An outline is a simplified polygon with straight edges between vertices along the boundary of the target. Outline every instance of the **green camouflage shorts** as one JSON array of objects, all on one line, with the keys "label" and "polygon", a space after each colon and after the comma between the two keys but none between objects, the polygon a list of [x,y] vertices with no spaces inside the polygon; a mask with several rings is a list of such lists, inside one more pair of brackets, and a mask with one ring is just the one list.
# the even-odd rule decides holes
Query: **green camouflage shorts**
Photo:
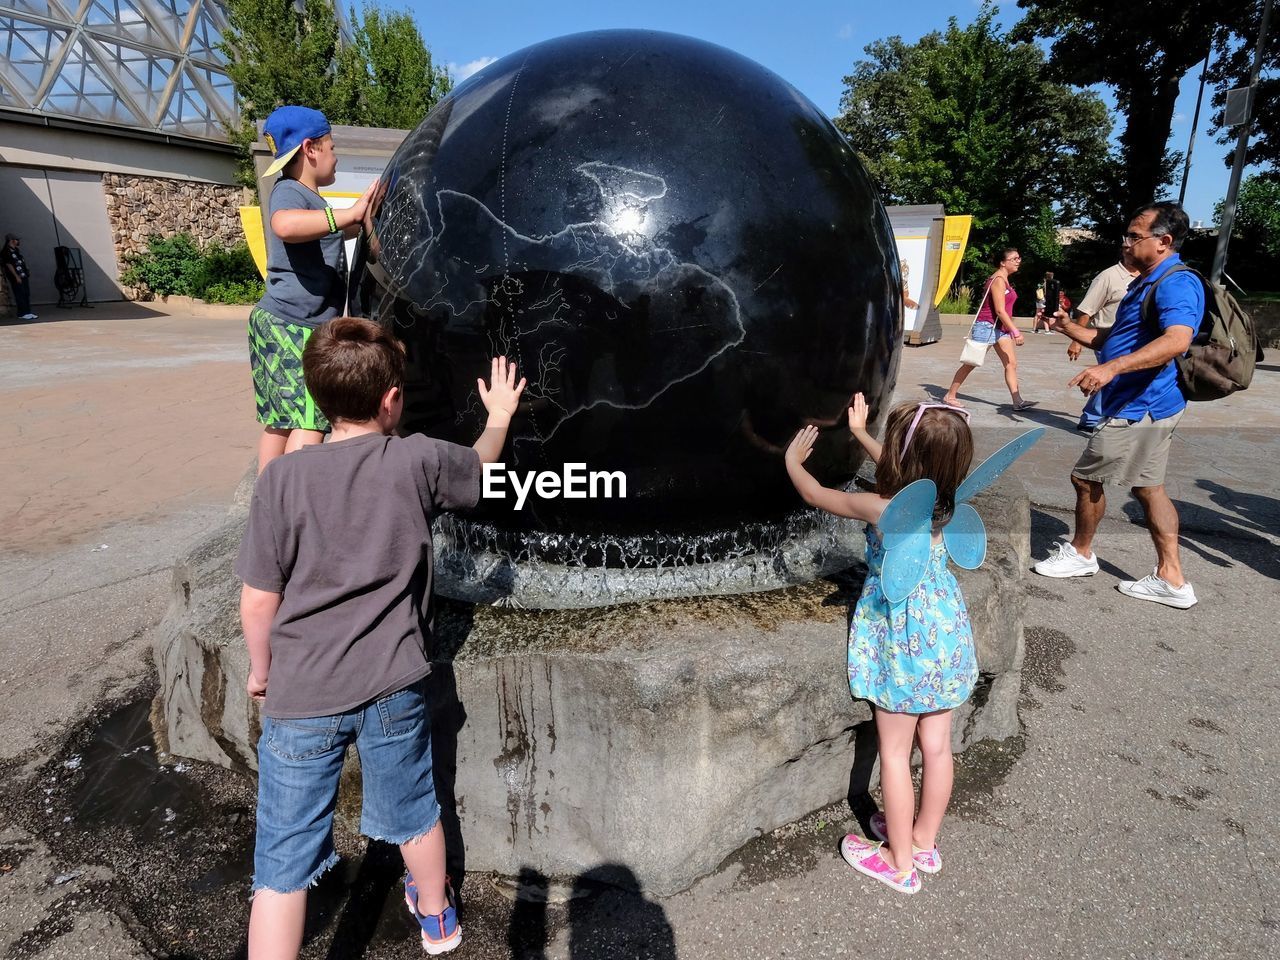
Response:
[{"label": "green camouflage shorts", "polygon": [[261,308],[255,307],[251,312],[248,325],[250,359],[258,421],[266,426],[279,429],[303,429],[323,432],[329,430],[329,423],[312,398],[303,381],[302,358],[303,350],[313,328],[284,322]]}]

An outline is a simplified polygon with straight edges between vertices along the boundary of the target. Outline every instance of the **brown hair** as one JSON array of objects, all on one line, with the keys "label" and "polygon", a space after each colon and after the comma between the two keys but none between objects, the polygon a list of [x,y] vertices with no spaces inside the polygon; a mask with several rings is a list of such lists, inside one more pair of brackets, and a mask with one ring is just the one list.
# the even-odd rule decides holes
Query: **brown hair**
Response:
[{"label": "brown hair", "polygon": [[968,472],[973,458],[973,439],[968,424],[960,414],[939,406],[924,410],[907,450],[903,452],[903,443],[920,404],[910,400],[893,408],[889,413],[882,446],[882,455],[876,470],[876,494],[890,498],[915,480],[929,478],[938,489],[933,519],[935,529],[949,522],[954,512],[956,491]]},{"label": "brown hair", "polygon": [[319,326],[307,342],[302,359],[305,385],[329,421],[365,422],[376,418],[383,395],[392,388],[404,386],[405,346],[378,323],[354,317],[337,317]]},{"label": "brown hair", "polygon": [[1004,260],[1015,254],[1020,252],[1017,248],[1009,247],[1007,248],[999,248],[993,255],[992,260],[992,264],[997,267],[1001,266]]}]

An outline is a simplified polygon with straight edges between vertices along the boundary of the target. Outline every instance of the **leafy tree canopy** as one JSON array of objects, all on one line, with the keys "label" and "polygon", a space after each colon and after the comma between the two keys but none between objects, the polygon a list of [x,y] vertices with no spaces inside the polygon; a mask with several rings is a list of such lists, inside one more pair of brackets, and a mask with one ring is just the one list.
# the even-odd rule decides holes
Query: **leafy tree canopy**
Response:
[{"label": "leafy tree canopy", "polygon": [[1163,194],[1179,158],[1167,150],[1180,84],[1186,73],[1203,60],[1212,43],[1225,44],[1240,31],[1258,5],[1257,0],[1179,0],[1173,3],[1118,3],[1113,0],[1017,0],[1026,15],[1011,33],[1017,39],[1045,38],[1051,40],[1050,68],[1057,78],[1077,86],[1108,85],[1114,90],[1125,124],[1119,139],[1121,168],[1115,194],[1106,198],[1111,214],[1097,225],[1108,234],[1121,225],[1129,211]]},{"label": "leafy tree canopy", "polygon": [[1043,263],[1058,260],[1057,227],[1092,218],[1099,184],[1115,180],[1116,170],[1107,148],[1112,125],[1107,108],[1094,93],[1074,91],[1048,77],[1044,54],[1033,42],[1012,42],[995,22],[996,8],[987,2],[971,25],[962,26],[952,17],[945,31],[930,33],[911,45],[896,36],[870,44],[845,83],[837,125],[848,137],[890,203],[943,203],[948,210],[974,215],[974,233],[965,260],[984,261],[997,246],[1015,245]]},{"label": "leafy tree canopy", "polygon": [[366,4],[362,20],[352,8],[350,15],[355,42],[343,48],[338,56],[334,97],[341,105],[335,104],[335,115],[345,117],[345,123],[412,130],[453,85],[446,71],[436,67],[412,16],[405,12],[382,13],[375,7]]},{"label": "leafy tree canopy", "polygon": [[[1277,290],[1277,263],[1280,259],[1280,176],[1261,174],[1248,176],[1241,182],[1231,237],[1227,270],[1233,280],[1248,290]],[[1220,200],[1215,210],[1215,220],[1221,222],[1223,204]]]}]

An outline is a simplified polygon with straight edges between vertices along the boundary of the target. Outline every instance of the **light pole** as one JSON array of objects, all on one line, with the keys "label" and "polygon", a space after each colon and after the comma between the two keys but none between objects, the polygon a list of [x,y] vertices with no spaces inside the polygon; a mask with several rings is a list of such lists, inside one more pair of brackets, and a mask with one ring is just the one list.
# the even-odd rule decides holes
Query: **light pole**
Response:
[{"label": "light pole", "polygon": [[1195,139],[1198,132],[1198,124],[1212,50],[1212,39],[1211,39],[1202,68],[1196,103],[1184,165],[1178,201],[1179,206],[1184,206],[1185,197]]},{"label": "light pole", "polygon": [[1251,132],[1257,89],[1273,0],[1264,0],[1264,7],[1249,86],[1248,104],[1244,120],[1240,127],[1232,171],[1219,229],[1219,236],[1210,278],[1212,283],[1219,284],[1225,267],[1229,241],[1234,222],[1238,190],[1245,162],[1249,137]]}]

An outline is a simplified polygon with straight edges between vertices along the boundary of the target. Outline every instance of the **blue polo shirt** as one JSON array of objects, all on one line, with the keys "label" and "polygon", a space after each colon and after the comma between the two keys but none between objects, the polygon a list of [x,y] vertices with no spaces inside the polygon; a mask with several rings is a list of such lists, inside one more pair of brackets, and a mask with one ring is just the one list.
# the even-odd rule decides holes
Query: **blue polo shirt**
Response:
[{"label": "blue polo shirt", "polygon": [[[1133,353],[1159,337],[1168,328],[1175,325],[1190,327],[1194,336],[1198,332],[1205,305],[1205,293],[1202,281],[1194,272],[1180,272],[1156,288],[1151,320],[1144,324],[1140,307],[1150,287],[1182,259],[1175,253],[1160,264],[1148,275],[1134,280],[1118,308],[1115,322],[1099,353],[1102,362]],[[1170,417],[1185,409],[1186,401],[1178,384],[1176,364],[1171,360],[1162,367],[1126,373],[1116,377],[1101,390],[1101,416],[1136,421],[1149,416],[1154,420]]]}]

